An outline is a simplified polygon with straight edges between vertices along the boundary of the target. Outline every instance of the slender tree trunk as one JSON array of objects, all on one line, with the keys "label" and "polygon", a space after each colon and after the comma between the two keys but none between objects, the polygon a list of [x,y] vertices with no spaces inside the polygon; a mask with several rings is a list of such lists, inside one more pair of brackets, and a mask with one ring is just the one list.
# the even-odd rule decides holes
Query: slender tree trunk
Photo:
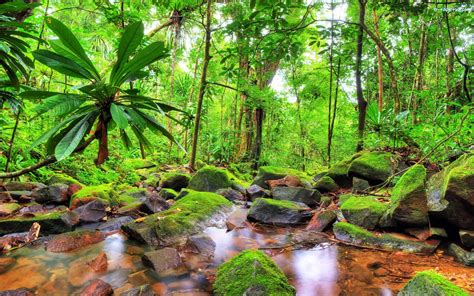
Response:
[{"label": "slender tree trunk", "polygon": [[[378,111],[382,113],[383,107],[383,70],[381,53],[380,46],[376,45],[377,56],[378,66]],[[376,34],[380,39],[379,27],[378,22],[379,20],[377,16],[376,10],[374,8],[373,13],[374,25]]]},{"label": "slender tree trunk", "polygon": [[419,91],[422,89],[423,69],[425,57],[426,49],[427,35],[426,37],[425,23],[421,20],[422,22],[420,38],[419,50],[418,55],[418,64],[415,77],[414,78],[412,90],[410,97],[410,101],[412,104],[412,123],[415,124],[417,123],[418,99],[416,94],[415,96],[415,91]]},{"label": "slender tree trunk", "polygon": [[355,66],[356,90],[357,94],[358,110],[359,113],[358,118],[358,136],[357,151],[362,150],[364,145],[364,135],[366,114],[367,102],[363,97],[363,93],[361,77],[362,54],[363,52],[363,42],[365,22],[365,16],[366,0],[359,0],[359,26],[357,40],[356,65]]},{"label": "slender tree trunk", "polygon": [[327,135],[328,139],[327,146],[327,153],[328,167],[330,167],[331,159],[331,129],[332,105],[333,83],[333,45],[334,37],[333,30],[334,8],[333,1],[331,1],[331,15],[332,15],[331,19],[330,40],[329,63],[330,67],[329,90],[328,113],[328,120]]},{"label": "slender tree trunk", "polygon": [[[334,100],[334,105],[332,109],[333,114],[332,114],[331,118],[332,118],[330,125],[330,133],[328,137],[328,147],[332,147],[332,142],[334,130],[335,120],[337,114],[337,110],[338,92],[340,80],[340,68],[341,60],[339,57],[338,61],[336,79],[336,84]],[[330,162],[328,159],[328,164],[330,168]]]},{"label": "slender tree trunk", "polygon": [[200,82],[200,88],[198,98],[198,102],[196,114],[194,131],[193,136],[192,149],[190,161],[189,166],[194,170],[195,165],[199,132],[201,119],[202,107],[203,100],[205,93],[206,89],[207,77],[207,72],[210,59],[211,29],[211,20],[212,22],[211,13],[211,8],[212,0],[207,0],[206,18],[205,33],[205,47],[203,65]]}]

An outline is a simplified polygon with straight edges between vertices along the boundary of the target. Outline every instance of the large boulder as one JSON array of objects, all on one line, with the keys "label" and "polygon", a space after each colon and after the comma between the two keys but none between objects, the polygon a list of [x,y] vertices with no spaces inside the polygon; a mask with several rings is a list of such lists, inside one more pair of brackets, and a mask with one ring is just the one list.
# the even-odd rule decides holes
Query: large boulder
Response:
[{"label": "large boulder", "polygon": [[390,211],[389,209],[388,214],[397,224],[404,225],[408,225],[423,226],[428,224],[428,210],[425,180],[426,182],[426,169],[421,165],[415,165],[408,170],[400,179],[394,187],[391,198]]},{"label": "large boulder", "polygon": [[382,249],[390,251],[404,251],[414,253],[424,253],[428,254],[434,252],[438,245],[439,241],[429,242],[422,242],[403,237],[400,235],[374,233],[355,225],[345,222],[339,222],[333,225],[333,231],[337,239],[346,242],[364,247]]},{"label": "large boulder", "polygon": [[341,197],[342,203],[340,208],[345,218],[351,223],[364,228],[369,229],[374,229],[378,226],[381,219],[389,208],[389,202],[382,202],[379,197],[373,196],[357,195],[349,194]]},{"label": "large boulder", "polygon": [[178,192],[182,189],[188,187],[191,178],[188,174],[176,172],[168,172],[166,173],[165,173],[161,176],[160,187],[165,188],[169,188],[174,190]]},{"label": "large boulder", "polygon": [[284,200],[278,200],[263,198],[257,198],[253,203],[248,212],[247,216],[248,220],[260,222],[265,224],[286,225],[297,225],[302,224],[311,218],[311,214],[308,207],[303,204]]},{"label": "large boulder", "polygon": [[228,171],[224,169],[217,168],[212,166],[205,166],[196,172],[196,173],[190,180],[188,188],[193,190],[200,191],[215,192],[219,189],[223,189],[235,186],[241,182]]},{"label": "large boulder", "polygon": [[470,230],[474,230],[474,153],[463,155],[440,172],[432,176],[428,183],[428,207],[430,212],[435,218],[444,220],[460,228]]},{"label": "large boulder", "polygon": [[327,173],[327,176],[334,180],[337,184],[339,187],[346,188],[350,188],[352,184],[352,179],[348,174],[349,168],[353,160],[360,156],[360,153],[356,153],[358,154],[355,154],[351,157],[343,160],[330,167],[330,168]]},{"label": "large boulder", "polygon": [[243,295],[262,296],[270,295],[287,296],[296,295],[294,287],[289,284],[287,279],[283,273],[273,261],[273,260],[262,252],[257,250],[248,250],[239,254],[220,266],[217,271],[216,279],[213,286],[215,295],[221,296],[239,296]]},{"label": "large boulder", "polygon": [[429,270],[425,271],[419,272],[399,291],[398,296],[430,295],[443,296],[468,296],[469,294],[465,291],[452,283],[447,279],[434,271]]},{"label": "large boulder", "polygon": [[326,176],[321,177],[318,181],[317,180],[314,186],[315,189],[322,193],[333,192],[335,192],[339,190],[339,187],[337,183],[330,177],[326,175]]},{"label": "large boulder", "polygon": [[395,165],[394,164],[394,157],[391,153],[375,151],[376,152],[366,152],[362,153],[359,157],[355,158],[351,163],[348,170],[348,175],[351,177],[357,177],[368,181],[373,185],[377,185],[387,180],[394,172]]},{"label": "large boulder", "polygon": [[40,234],[42,235],[55,234],[64,232],[72,230],[72,226],[67,219],[62,216],[66,213],[63,211],[53,211],[55,212],[41,213],[35,213],[33,217],[15,217],[0,219],[0,236],[6,234],[24,232],[28,232],[31,227],[35,222],[39,223],[41,227]]},{"label": "large boulder", "polygon": [[273,198],[277,200],[286,200],[303,203],[310,207],[313,207],[319,204],[321,197],[321,195],[318,190],[312,189],[308,189],[301,187],[273,187],[271,191]]},{"label": "large boulder", "polygon": [[284,168],[272,166],[260,166],[256,177],[252,184],[253,185],[257,185],[265,189],[269,189],[267,181],[273,180],[277,180],[282,179],[289,176],[297,177],[303,184],[306,188],[311,188],[311,179],[308,175],[303,172],[294,169],[288,168]]},{"label": "large boulder", "polygon": [[144,265],[151,268],[157,272],[161,272],[179,267],[183,265],[183,263],[176,249],[167,247],[162,249],[147,252],[142,256],[142,260]]},{"label": "large boulder", "polygon": [[180,241],[191,235],[195,234],[204,228],[214,224],[213,217],[229,210],[232,205],[227,199],[217,194],[204,192],[199,192],[188,190],[188,194],[179,200],[168,210],[155,214],[147,216],[143,221],[130,223],[122,226],[122,228],[130,237],[146,243],[154,247],[167,246]]}]

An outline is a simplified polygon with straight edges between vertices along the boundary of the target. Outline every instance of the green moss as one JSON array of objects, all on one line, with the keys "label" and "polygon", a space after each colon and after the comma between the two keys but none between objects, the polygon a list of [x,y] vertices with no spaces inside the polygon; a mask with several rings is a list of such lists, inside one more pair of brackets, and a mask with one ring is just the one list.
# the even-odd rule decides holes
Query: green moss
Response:
[{"label": "green moss", "polygon": [[360,156],[353,160],[349,168],[348,174],[364,179],[375,182],[382,182],[389,178],[393,171],[393,162],[392,164],[393,154],[386,152],[380,152],[377,151],[373,152],[363,152]]},{"label": "green moss", "polygon": [[70,206],[76,205],[78,203],[82,200],[91,199],[99,199],[107,203],[114,203],[115,192],[113,184],[101,184],[103,185],[89,186],[85,187],[80,190],[74,194],[71,198]]},{"label": "green moss", "polygon": [[73,184],[84,186],[84,185],[77,180],[70,176],[64,173],[53,173],[50,177],[47,183],[49,185],[58,183],[70,185]]},{"label": "green moss", "polygon": [[178,195],[178,193],[174,190],[170,188],[162,188],[160,192],[160,195],[165,199],[175,199]]},{"label": "green moss", "polygon": [[196,172],[196,173],[190,180],[188,188],[199,191],[203,191],[214,192],[220,189],[232,187],[237,186],[235,185],[246,187],[248,186],[248,184],[240,180],[228,171],[224,169],[218,168],[211,166],[205,166]]},{"label": "green moss", "polygon": [[19,204],[15,203],[3,203],[1,204],[0,205],[0,212],[7,213],[5,214],[10,214],[16,211],[22,207]]},{"label": "green moss", "polygon": [[295,295],[295,289],[289,284],[287,279],[283,273],[270,257],[269,257],[262,252],[257,250],[245,250],[220,266],[217,271],[216,281],[213,286],[216,295],[234,296],[249,295],[286,296]]},{"label": "green moss", "polygon": [[299,178],[303,183],[307,183],[310,187],[312,178],[305,173],[294,169],[289,168],[285,168],[273,166],[263,166],[259,168],[258,173],[255,179],[252,184],[254,184],[264,188],[269,189],[268,184],[265,182],[269,180],[274,180],[281,179],[287,176],[295,176]]},{"label": "green moss", "polygon": [[157,173],[151,173],[150,175],[149,173],[143,183],[148,186],[157,187],[158,187],[161,180],[161,175]]},{"label": "green moss", "polygon": [[400,179],[395,186],[392,192],[392,202],[397,203],[407,197],[409,193],[420,191],[424,192],[425,188],[426,173],[426,169],[421,165],[415,165],[408,170]]},{"label": "green moss", "polygon": [[304,208],[303,207],[296,203],[291,201],[285,200],[278,200],[267,198],[259,198],[255,199],[254,203],[258,204],[263,202],[276,207],[289,209],[292,210],[301,210]]},{"label": "green moss", "polygon": [[451,169],[448,174],[446,180],[445,189],[456,193],[457,196],[467,201],[472,204],[474,204],[474,197],[472,185],[474,182],[474,154],[466,154],[458,160],[458,165]]},{"label": "green moss", "polygon": [[141,197],[145,197],[147,192],[148,191],[144,188],[143,188],[132,187],[122,191],[117,197],[113,199],[112,203],[122,205],[127,205],[135,202]]},{"label": "green moss", "polygon": [[348,194],[342,199],[344,200],[341,205],[341,210],[346,211],[354,211],[368,209],[381,216],[386,212],[390,204],[382,202],[377,199],[381,198],[377,196],[367,196],[363,195],[359,196]]},{"label": "green moss", "polygon": [[127,168],[130,168],[134,170],[143,169],[153,167],[157,166],[156,165],[150,161],[145,159],[137,158],[134,158],[130,159],[125,159],[123,162],[123,166]]},{"label": "green moss", "polygon": [[429,270],[425,271],[419,272],[399,291],[398,296],[419,295],[426,295],[449,296],[465,296],[469,295],[467,292],[452,283],[447,279],[433,270]]},{"label": "green moss", "polygon": [[316,182],[314,186],[314,188],[320,191],[321,192],[334,192],[338,190],[339,188],[339,186],[337,184],[331,177],[327,176],[324,176]]},{"label": "green moss", "polygon": [[31,225],[35,222],[39,223],[41,227],[41,234],[43,235],[59,233],[71,230],[71,226],[62,220],[61,216],[66,212],[64,211],[53,211],[55,212],[41,213],[36,213],[34,217],[17,217],[2,219],[0,219],[0,235],[8,234],[11,233],[26,232],[30,229]]},{"label": "green moss", "polygon": [[177,191],[181,190],[183,188],[187,187],[191,178],[188,174],[184,173],[176,172],[166,172],[161,175],[160,187],[165,188],[169,188],[173,189]]},{"label": "green moss", "polygon": [[229,165],[228,170],[238,178],[247,182],[251,182],[253,178],[252,173],[253,175],[252,163],[248,162],[244,162],[240,163],[233,163]]}]

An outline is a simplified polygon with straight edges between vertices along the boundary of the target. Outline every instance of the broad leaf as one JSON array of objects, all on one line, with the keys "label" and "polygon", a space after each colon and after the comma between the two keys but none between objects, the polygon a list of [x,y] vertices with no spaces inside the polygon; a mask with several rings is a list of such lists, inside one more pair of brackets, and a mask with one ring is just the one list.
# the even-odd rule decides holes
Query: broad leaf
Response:
[{"label": "broad leaf", "polygon": [[33,51],[33,56],[41,63],[61,73],[72,77],[83,78],[91,80],[95,77],[85,69],[75,62],[70,59],[47,50],[40,50]]},{"label": "broad leaf", "polygon": [[128,125],[128,120],[125,112],[121,106],[114,103],[112,103],[110,109],[112,117],[114,121],[120,129],[125,129]]},{"label": "broad leaf", "polygon": [[76,149],[80,142],[82,140],[93,121],[91,118],[95,119],[95,115],[98,114],[94,112],[87,115],[81,120],[68,132],[66,134],[58,143],[55,148],[55,156],[58,161],[62,160],[71,154]]}]

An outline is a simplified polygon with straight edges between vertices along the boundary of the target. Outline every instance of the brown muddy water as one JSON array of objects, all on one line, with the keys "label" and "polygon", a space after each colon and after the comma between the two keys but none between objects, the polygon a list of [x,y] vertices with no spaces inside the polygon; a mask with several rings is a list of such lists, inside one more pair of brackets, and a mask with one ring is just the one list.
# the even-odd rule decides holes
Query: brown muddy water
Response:
[{"label": "brown muddy water", "polygon": [[[435,269],[456,284],[474,294],[474,268],[467,267],[455,262],[440,251],[433,255],[427,256],[362,249],[337,244],[321,236],[321,241],[313,246],[295,249],[291,238],[297,229],[256,226],[244,222],[245,210],[236,210],[229,219],[235,224],[241,226],[229,231],[223,228],[210,227],[204,231],[217,243],[214,258],[210,259],[183,251],[181,253],[186,267],[158,274],[142,265],[141,255],[148,250],[145,246],[128,239],[121,233],[116,233],[109,236],[102,242],[71,253],[51,253],[45,250],[44,245],[22,248],[0,257],[0,290],[23,288],[29,288],[36,291],[37,295],[72,295],[78,293],[83,285],[93,279],[99,278],[111,284],[117,295],[133,287],[149,283],[157,295],[212,295],[212,284],[217,266],[244,249],[260,248],[273,258],[296,288],[297,294],[302,296],[323,295],[396,295],[397,291],[418,271],[429,269]],[[108,260],[108,271],[101,273],[94,273],[86,263],[103,251],[107,254]]]}]

